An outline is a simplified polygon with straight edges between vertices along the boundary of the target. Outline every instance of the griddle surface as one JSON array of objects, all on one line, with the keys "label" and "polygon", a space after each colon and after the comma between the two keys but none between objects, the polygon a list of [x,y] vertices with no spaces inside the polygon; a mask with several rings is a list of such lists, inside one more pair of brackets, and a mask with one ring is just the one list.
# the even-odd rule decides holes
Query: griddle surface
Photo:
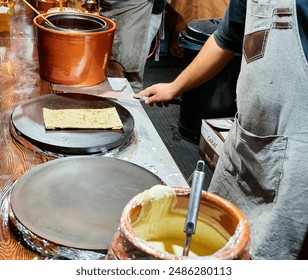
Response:
[{"label": "griddle surface", "polygon": [[17,220],[33,233],[45,240],[61,245],[75,248],[91,250],[107,250],[109,244],[119,225],[122,210],[131,198],[137,194],[157,184],[164,184],[158,177],[149,171],[139,166],[123,160],[98,156],[72,156],[51,161],[35,167],[23,175],[14,184],[11,195],[11,208]]},{"label": "griddle surface", "polygon": [[[134,129],[134,121],[133,117],[127,109],[117,103],[105,98],[85,94],[69,93],[62,94],[48,94],[30,99],[26,102],[16,107],[12,114],[12,124],[18,134],[23,137],[28,141],[43,150],[63,154],[68,154],[83,155],[103,152],[110,150],[128,142]],[[42,108],[57,109],[101,109],[110,107],[115,107],[123,124],[123,129],[114,130],[110,129],[101,130],[81,129],[46,130],[44,124]]]}]

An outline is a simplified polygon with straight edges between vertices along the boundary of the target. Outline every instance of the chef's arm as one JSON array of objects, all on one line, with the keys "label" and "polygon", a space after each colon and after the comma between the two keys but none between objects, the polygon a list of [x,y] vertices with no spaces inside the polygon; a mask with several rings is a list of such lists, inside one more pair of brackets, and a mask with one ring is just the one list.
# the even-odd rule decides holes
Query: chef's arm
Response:
[{"label": "chef's arm", "polygon": [[146,104],[151,104],[159,102],[167,102],[176,97],[180,96],[185,92],[198,86],[211,78],[221,71],[224,67],[234,56],[235,52],[221,48],[216,42],[212,34],[194,59],[172,83],[160,83],[147,88],[139,93],[134,95],[135,98],[148,97],[145,101]]}]

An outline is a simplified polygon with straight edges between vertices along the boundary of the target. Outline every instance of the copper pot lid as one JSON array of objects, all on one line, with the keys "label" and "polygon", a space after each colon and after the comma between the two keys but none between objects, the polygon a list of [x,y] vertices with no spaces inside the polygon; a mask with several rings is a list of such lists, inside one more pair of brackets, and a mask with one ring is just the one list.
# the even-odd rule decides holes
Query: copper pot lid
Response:
[{"label": "copper pot lid", "polygon": [[[16,131],[18,135],[24,138],[34,145],[43,150],[60,154],[79,155],[91,154],[105,152],[115,148],[128,142],[134,130],[134,119],[130,112],[124,107],[117,103],[105,98],[85,94],[69,93],[61,94],[48,94],[30,99],[26,102],[16,107],[13,112],[11,118],[11,124]],[[68,130],[59,130],[49,131],[45,129],[42,111],[44,107],[51,109],[99,109],[111,107],[115,107],[117,110],[123,124],[123,129],[113,130],[76,130],[72,129]]]},{"label": "copper pot lid", "polygon": [[11,195],[11,208],[17,220],[33,233],[42,238],[60,245],[87,250],[106,250],[118,227],[122,211],[129,200],[137,194],[157,184],[163,184],[160,178],[144,168],[129,162],[117,159],[98,156],[72,156],[47,162],[35,167],[23,175],[14,184]]}]

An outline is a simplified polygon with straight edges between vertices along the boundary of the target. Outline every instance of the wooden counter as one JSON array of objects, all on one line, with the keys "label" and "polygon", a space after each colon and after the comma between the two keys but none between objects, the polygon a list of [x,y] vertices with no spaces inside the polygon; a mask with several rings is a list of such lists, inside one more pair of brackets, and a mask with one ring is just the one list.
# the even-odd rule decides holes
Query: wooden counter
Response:
[{"label": "wooden counter", "polygon": [[[0,228],[0,260],[15,259],[26,259],[41,258],[39,255],[27,249],[16,240],[9,227],[9,220],[7,211],[8,199],[8,195],[14,182],[24,173],[37,165],[54,159],[45,155],[26,148],[18,142],[11,136],[9,123],[11,114],[15,107],[33,97],[54,92],[53,85],[39,77],[39,65],[36,45],[35,30],[31,22],[36,15],[22,1],[18,1],[14,7],[10,9],[9,26],[4,30],[0,29],[0,106],[1,110],[0,127]],[[167,184],[186,185],[185,180],[140,104],[133,104],[130,109],[134,115],[136,123],[136,129],[144,130],[144,125],[151,136],[153,143],[142,143],[142,134],[137,131],[135,136],[139,146],[126,151],[116,157],[121,158],[132,159],[132,161],[146,167],[154,166],[151,171],[156,170],[157,175],[161,177]],[[122,78],[123,80],[123,75],[116,64],[110,63],[107,77]],[[157,153],[155,159],[153,155],[143,155],[147,148],[151,154],[151,149],[155,149]],[[131,154],[139,149],[140,151],[130,158]],[[86,90],[91,93],[91,88]]]}]

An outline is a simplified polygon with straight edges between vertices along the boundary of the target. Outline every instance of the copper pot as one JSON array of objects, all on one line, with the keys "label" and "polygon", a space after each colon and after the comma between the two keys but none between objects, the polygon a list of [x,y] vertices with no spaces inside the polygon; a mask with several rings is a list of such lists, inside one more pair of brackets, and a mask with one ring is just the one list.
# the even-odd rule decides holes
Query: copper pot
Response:
[{"label": "copper pot", "polygon": [[[37,29],[37,42],[40,71],[40,76],[44,79],[53,83],[65,85],[88,86],[98,84],[105,80],[108,68],[108,64],[111,52],[116,25],[112,20],[96,15],[81,13],[74,13],[75,16],[79,15],[91,22],[95,19],[105,21],[108,27],[106,30],[102,30],[95,32],[74,32],[54,30],[44,26],[44,19],[40,16],[36,16],[33,21]],[[46,13],[42,16],[47,17],[54,14],[66,16],[72,13]]]},{"label": "copper pot", "polygon": [[[107,255],[107,259],[118,259],[122,260],[129,259],[150,259],[177,260],[189,258],[198,259],[249,259],[249,255],[248,251],[250,238],[250,227],[243,213],[233,204],[221,197],[209,192],[203,191],[202,193],[198,220],[202,218],[208,221],[210,226],[219,233],[225,236],[229,236],[229,240],[226,240],[226,245],[215,252],[209,255],[189,257],[185,257],[170,253],[166,251],[162,251],[151,246],[145,241],[139,238],[135,233],[133,229],[132,224],[140,212],[142,207],[134,198],[127,204],[122,213],[119,227],[110,244]],[[190,188],[185,187],[175,187],[177,199],[176,209],[186,210],[188,205]],[[170,223],[165,230],[172,230],[173,226]],[[204,244],[208,241],[206,234],[201,237],[205,239]]]}]

